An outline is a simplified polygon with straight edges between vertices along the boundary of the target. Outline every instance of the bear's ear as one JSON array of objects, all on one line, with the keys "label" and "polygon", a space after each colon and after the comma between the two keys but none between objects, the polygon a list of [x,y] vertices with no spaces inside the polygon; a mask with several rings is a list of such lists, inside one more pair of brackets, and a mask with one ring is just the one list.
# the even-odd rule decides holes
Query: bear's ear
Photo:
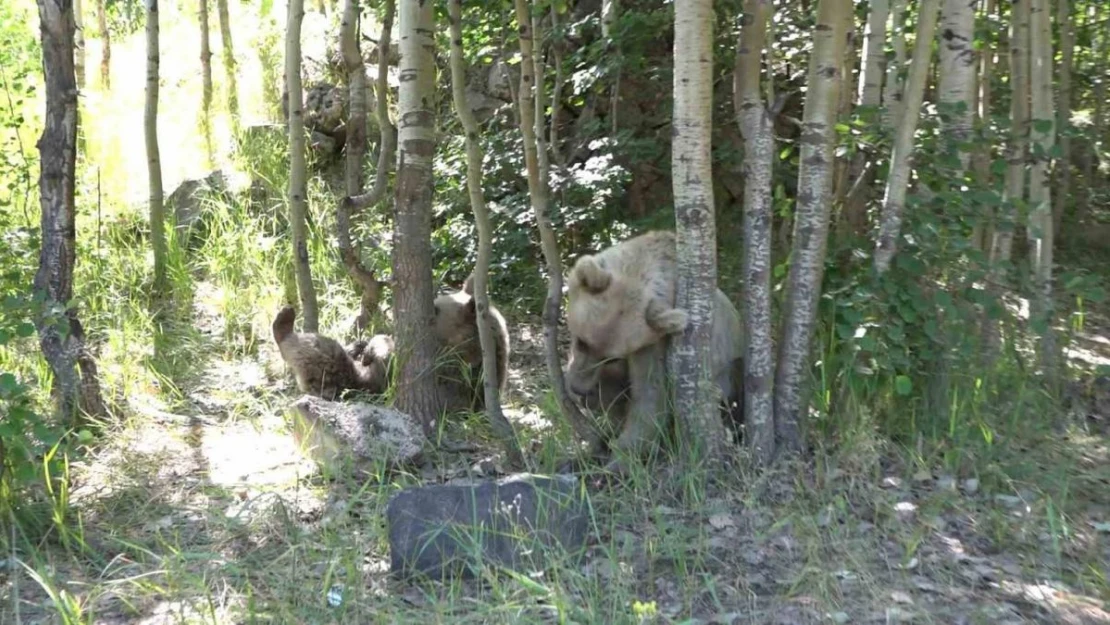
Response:
[{"label": "bear's ear", "polygon": [[685,331],[689,322],[687,312],[681,309],[667,307],[661,300],[652,300],[649,304],[645,314],[648,325],[656,331],[664,335],[679,334]]},{"label": "bear's ear", "polygon": [[474,273],[472,272],[467,278],[464,283],[462,288],[462,292],[467,294],[473,296],[474,292]]},{"label": "bear's ear", "polygon": [[610,286],[612,279],[612,274],[601,266],[592,256],[584,256],[577,261],[574,268],[575,278],[583,288],[592,293],[599,293],[603,292]]}]

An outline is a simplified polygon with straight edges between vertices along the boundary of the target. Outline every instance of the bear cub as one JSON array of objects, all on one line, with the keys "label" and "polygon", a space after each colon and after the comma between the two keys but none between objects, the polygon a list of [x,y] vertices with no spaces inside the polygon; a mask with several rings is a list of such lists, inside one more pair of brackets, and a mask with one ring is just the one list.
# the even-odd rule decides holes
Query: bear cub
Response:
[{"label": "bear cub", "polygon": [[360,359],[356,360],[350,352],[333,339],[316,333],[294,331],[295,312],[293,306],[285,306],[279,311],[272,324],[273,336],[283,360],[293,372],[299,391],[333,401],[339,399],[348,390],[358,390],[379,394],[385,391],[388,381],[385,364],[368,366],[364,363],[372,351],[364,347],[359,353]]},{"label": "bear cub", "polygon": [[[441,295],[434,300],[434,334],[439,345],[439,351],[442,361],[437,364],[437,379],[445,396],[448,411],[468,410],[477,411],[484,409],[484,393],[482,385],[482,353],[478,329],[478,315],[473,294],[473,274],[465,282],[462,290]],[[490,302],[488,313],[489,328],[494,332],[496,348],[496,382],[503,395],[507,386],[510,351],[509,330],[505,319],[498,309]]]}]

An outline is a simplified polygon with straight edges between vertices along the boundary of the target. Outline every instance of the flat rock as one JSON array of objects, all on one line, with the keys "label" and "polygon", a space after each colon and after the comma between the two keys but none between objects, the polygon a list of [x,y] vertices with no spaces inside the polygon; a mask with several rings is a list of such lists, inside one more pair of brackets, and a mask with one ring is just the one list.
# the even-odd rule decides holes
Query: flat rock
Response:
[{"label": "flat rock", "polygon": [[417,420],[409,415],[387,407],[357,402],[334,402],[310,395],[304,395],[292,404],[295,421],[294,433],[297,440],[315,460],[327,470],[338,470],[350,460],[356,469],[384,461],[389,467],[420,463],[428,440]]},{"label": "flat rock", "polygon": [[543,569],[546,564],[559,561],[569,555],[574,564],[583,555],[588,526],[587,503],[579,481],[571,476],[560,475],[552,477],[518,474],[495,481],[485,481],[473,484],[437,485],[410,488],[397,493],[388,504],[386,513],[391,551],[391,573],[401,576],[423,574],[435,578],[455,574],[474,578],[476,568],[485,563],[530,571]]}]

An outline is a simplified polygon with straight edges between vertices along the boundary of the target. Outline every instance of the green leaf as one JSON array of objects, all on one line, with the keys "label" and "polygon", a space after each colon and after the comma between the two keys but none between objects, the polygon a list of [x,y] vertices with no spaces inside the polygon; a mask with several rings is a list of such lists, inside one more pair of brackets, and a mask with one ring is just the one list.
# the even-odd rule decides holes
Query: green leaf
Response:
[{"label": "green leaf", "polygon": [[34,325],[28,322],[22,322],[16,329],[16,334],[21,338],[26,338],[31,336],[35,333],[35,329]]},{"label": "green leaf", "polygon": [[1035,132],[1040,133],[1049,133],[1052,129],[1054,124],[1053,120],[1039,119],[1041,120],[1034,120],[1032,125]]},{"label": "green leaf", "polygon": [[895,389],[897,394],[901,396],[907,396],[913,391],[913,385],[911,380],[908,376],[902,375],[898,375],[895,379]]},{"label": "green leaf", "polygon": [[6,396],[10,396],[16,393],[20,386],[18,381],[14,375],[10,373],[0,374],[0,394]]}]

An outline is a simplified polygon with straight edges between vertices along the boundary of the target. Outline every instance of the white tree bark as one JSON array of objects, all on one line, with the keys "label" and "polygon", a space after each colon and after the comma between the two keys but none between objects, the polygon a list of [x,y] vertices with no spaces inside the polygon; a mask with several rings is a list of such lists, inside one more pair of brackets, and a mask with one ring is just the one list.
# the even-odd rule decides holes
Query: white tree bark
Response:
[{"label": "white tree bark", "polygon": [[863,64],[860,74],[858,95],[860,106],[876,107],[882,102],[883,71],[885,64],[885,53],[886,27],[890,12],[890,0],[873,0],[869,4],[869,13],[863,47]]},{"label": "white tree bark", "polygon": [[85,84],[86,50],[83,22],[83,9],[81,0],[73,0],[74,24],[75,22],[74,44],[75,68],[76,84],[79,91],[83,91]]},{"label": "white tree bark", "polygon": [[1053,51],[1052,47],[1051,6],[1049,0],[1033,0],[1031,7],[1030,52],[1031,131],[1033,163],[1030,173],[1029,196],[1031,211],[1027,232],[1031,243],[1031,257],[1033,264],[1033,281],[1036,290],[1031,318],[1041,335],[1039,350],[1040,360],[1046,372],[1053,373],[1055,369],[1055,344],[1053,326],[1052,272],[1054,239],[1051,188],[1048,182],[1048,171],[1051,151],[1054,145],[1056,120],[1053,108]]},{"label": "white tree bark", "polygon": [[159,67],[160,61],[159,38],[159,13],[158,0],[146,0],[146,39],[147,49],[146,80],[146,94],[144,112],[144,130],[148,169],[149,193],[149,214],[154,261],[154,292],[159,295],[164,295],[168,287],[166,269],[167,248],[163,194],[163,186],[157,130],[157,122],[159,99]]},{"label": "white tree bark", "polygon": [[1070,0],[1057,0],[1057,23],[1060,35],[1061,59],[1058,73],[1057,120],[1056,131],[1059,137],[1060,155],[1058,163],[1053,212],[1054,231],[1058,232],[1061,226],[1072,184],[1071,138],[1064,132],[1071,120],[1072,72],[1074,61],[1075,32]]},{"label": "white tree bark", "polygon": [[775,146],[772,120],[761,94],[761,58],[767,39],[767,24],[773,9],[772,0],[746,0],[734,74],[734,101],[738,123],[745,144],[744,171],[744,276],[745,292],[743,314],[747,341],[744,364],[744,406],[745,440],[759,464],[770,464],[775,452],[775,432],[773,407],[774,353],[771,319],[772,175]]},{"label": "white tree bark", "polygon": [[[867,114],[871,120],[878,120],[877,110],[882,103],[882,92],[884,81],[884,70],[886,65],[885,45],[890,6],[890,0],[873,0],[870,5],[863,50],[863,58],[858,85],[859,106],[874,111]],[[865,231],[867,219],[866,212],[871,196],[875,172],[874,167],[866,168],[868,159],[874,155],[867,150],[861,149],[854,155],[848,174],[848,182],[851,188],[845,201],[843,218],[846,226],[856,233],[861,234]]]},{"label": "white tree bark", "polygon": [[227,90],[228,106],[234,120],[238,115],[237,66],[234,52],[228,4],[228,0],[216,0],[219,24],[221,35],[222,54],[227,83]]},{"label": "white tree bark", "polygon": [[396,401],[397,408],[420,419],[427,431],[432,431],[443,405],[434,371],[438,347],[430,329],[434,320],[431,231],[434,185],[433,161],[436,148],[434,95],[435,91],[434,34],[434,4],[421,0],[403,0],[398,4],[400,64],[400,82],[398,104],[398,161],[396,181],[392,260],[395,337],[400,361]]},{"label": "white tree bark", "polygon": [[717,407],[720,400],[715,380],[704,372],[712,371],[712,330],[717,273],[715,214],[711,154],[713,71],[713,0],[675,0],[673,144],[672,149],[672,179],[676,218],[677,271],[676,308],[687,310],[690,322],[687,331],[671,338],[668,358],[675,380],[675,408],[679,421],[688,430],[681,440],[698,446],[697,452],[714,458],[724,442],[724,431]]},{"label": "white tree bark", "polygon": [[395,13],[394,0],[384,0],[381,14],[382,30],[378,45],[378,76],[376,82],[376,114],[380,131],[379,153],[373,187],[363,195],[363,163],[367,147],[367,93],[365,68],[358,41],[360,8],[358,0],[346,0],[341,26],[341,52],[348,77],[349,109],[345,167],[346,195],[337,202],[336,224],[337,240],[341,258],[348,273],[361,291],[360,313],[356,321],[357,330],[361,332],[370,326],[379,309],[380,297],[384,282],[378,280],[374,271],[363,266],[358,249],[352,242],[350,234],[351,212],[376,204],[385,196],[388,175],[393,165],[396,143],[395,130],[388,116],[388,102],[389,98],[387,76],[391,29]]},{"label": "white tree bark", "polygon": [[110,89],[110,72],[111,40],[106,13],[106,4],[105,0],[97,0],[97,15],[99,36],[101,40],[101,60],[100,65],[102,88],[106,90]]},{"label": "white tree bark", "polygon": [[307,209],[307,174],[305,136],[303,117],[303,94],[301,72],[301,26],[304,15],[303,0],[290,0],[288,7],[285,57],[286,90],[288,95],[288,126],[290,161],[290,174],[288,196],[292,235],[294,271],[304,319],[303,325],[306,332],[318,331],[318,307],[308,254],[306,217]]},{"label": "white tree bark", "polygon": [[213,84],[211,66],[211,57],[209,21],[208,0],[198,0],[198,21],[200,29],[200,56],[202,72],[202,114],[207,118],[210,113],[213,89]]},{"label": "white tree bark", "polygon": [[488,276],[492,244],[492,228],[482,188],[482,171],[483,151],[479,142],[480,133],[478,124],[468,104],[465,94],[466,69],[463,56],[460,0],[448,0],[450,27],[450,67],[452,92],[455,109],[466,134],[467,186],[479,239],[476,265],[473,273],[474,279],[473,295],[478,317],[479,338],[482,350],[483,382],[485,405],[492,428],[505,445],[510,457],[519,462],[522,458],[516,434],[511,424],[502,413],[498,380],[494,372],[498,371],[496,337],[489,321]]},{"label": "white tree bark", "polygon": [[[1010,52],[1010,96],[1011,134],[1007,152],[1007,166],[1002,206],[998,212],[996,225],[992,236],[989,261],[988,286],[996,297],[1001,293],[1003,274],[1003,265],[1010,260],[1017,205],[1024,199],[1026,166],[1025,162],[1029,112],[1029,40],[1030,0],[1012,0],[1009,38]],[[990,360],[998,353],[1001,342],[1001,328],[998,320],[985,319],[984,338],[986,360]]]},{"label": "white tree bark", "polygon": [[[939,70],[938,100],[943,105],[958,107],[959,103],[964,103],[964,108],[958,112],[954,111],[952,121],[944,126],[944,132],[955,142],[966,143],[970,137],[974,112],[972,106],[975,83],[975,54],[973,49],[976,0],[944,0],[939,30],[940,36],[938,56]],[[971,153],[962,148],[958,156],[961,166],[960,176],[968,167]]]},{"label": "white tree bark", "polygon": [[805,384],[825,262],[831,203],[830,198],[834,136],[833,120],[842,80],[840,64],[844,41],[844,12],[852,10],[851,0],[819,0],[800,143],[801,147],[792,259],[787,281],[783,331],[775,381],[774,415],[778,451],[800,453],[803,448],[801,421],[808,406]]},{"label": "white tree bark", "polygon": [[894,125],[901,117],[901,104],[903,92],[903,82],[900,75],[906,63],[906,47],[905,16],[907,0],[892,0],[890,13],[891,17],[891,43],[894,53],[894,59],[887,64],[886,77],[882,98],[885,108],[883,117],[884,127],[888,129],[893,129]]},{"label": "white tree bark", "polygon": [[888,270],[897,248],[909,184],[913,138],[916,130],[924,95],[925,85],[931,65],[931,49],[937,22],[937,12],[939,0],[921,0],[913,60],[906,82],[906,92],[902,107],[903,114],[898,122],[891,158],[891,162],[880,219],[880,226],[874,259],[875,269],[880,275]]}]

